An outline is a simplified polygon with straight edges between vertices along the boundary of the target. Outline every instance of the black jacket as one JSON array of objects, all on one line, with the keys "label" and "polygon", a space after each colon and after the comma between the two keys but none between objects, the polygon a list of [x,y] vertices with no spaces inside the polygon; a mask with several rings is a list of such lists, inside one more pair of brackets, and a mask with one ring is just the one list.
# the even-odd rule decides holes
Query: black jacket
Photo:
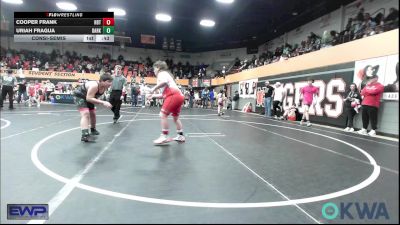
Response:
[{"label": "black jacket", "polygon": [[233,101],[238,101],[239,99],[239,95],[240,94],[236,93],[233,98]]}]

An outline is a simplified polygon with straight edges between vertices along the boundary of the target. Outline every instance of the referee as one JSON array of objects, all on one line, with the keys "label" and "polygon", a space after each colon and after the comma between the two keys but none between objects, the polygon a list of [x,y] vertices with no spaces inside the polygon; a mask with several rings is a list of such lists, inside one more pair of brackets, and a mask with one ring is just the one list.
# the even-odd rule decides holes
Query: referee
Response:
[{"label": "referee", "polygon": [[122,74],[122,68],[120,65],[116,65],[115,68],[113,80],[112,84],[111,89],[110,99],[109,100],[112,106],[111,110],[113,111],[114,115],[114,123],[117,123],[120,117],[120,110],[122,102],[121,98],[123,90],[125,89],[126,79]]},{"label": "referee", "polygon": [[8,93],[9,101],[9,108],[10,110],[14,109],[13,104],[13,99],[14,93],[13,89],[17,82],[17,80],[13,74],[13,71],[10,69],[7,70],[7,75],[1,77],[2,84],[0,100],[0,108],[3,108],[3,103],[4,99],[7,95]]}]

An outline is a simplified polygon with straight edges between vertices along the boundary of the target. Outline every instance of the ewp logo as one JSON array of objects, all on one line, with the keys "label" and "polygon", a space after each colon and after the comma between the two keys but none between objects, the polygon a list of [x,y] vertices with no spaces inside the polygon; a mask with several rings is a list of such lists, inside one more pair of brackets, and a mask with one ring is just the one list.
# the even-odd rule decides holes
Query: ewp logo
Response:
[{"label": "ewp logo", "polygon": [[48,212],[49,212],[48,208],[48,204],[8,204],[7,207],[7,219],[10,220],[48,220]]},{"label": "ewp logo", "polygon": [[[378,220],[376,219],[384,218],[388,220],[389,216],[386,208],[385,203],[380,202],[380,203],[375,202],[371,205],[367,203],[350,202],[348,203],[340,203],[340,209],[335,203],[330,202],[323,204],[322,211],[322,216],[326,219],[331,220],[336,219],[339,215],[341,220],[347,218],[353,220],[354,218],[354,211],[356,211],[360,220],[365,218]],[[355,210],[351,211],[352,208],[355,208]]]}]

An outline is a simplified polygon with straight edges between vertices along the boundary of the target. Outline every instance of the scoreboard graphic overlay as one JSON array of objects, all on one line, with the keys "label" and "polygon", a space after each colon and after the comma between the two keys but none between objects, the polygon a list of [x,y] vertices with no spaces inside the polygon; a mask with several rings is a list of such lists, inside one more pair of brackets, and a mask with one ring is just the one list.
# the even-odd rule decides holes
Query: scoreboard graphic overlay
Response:
[{"label": "scoreboard graphic overlay", "polygon": [[14,12],[14,41],[17,42],[114,42],[114,12]]}]

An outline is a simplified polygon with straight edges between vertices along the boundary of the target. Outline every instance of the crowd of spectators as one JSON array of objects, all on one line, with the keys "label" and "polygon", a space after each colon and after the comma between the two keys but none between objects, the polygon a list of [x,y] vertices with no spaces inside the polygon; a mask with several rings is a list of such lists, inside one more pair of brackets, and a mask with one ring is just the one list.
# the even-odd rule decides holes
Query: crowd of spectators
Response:
[{"label": "crowd of spectators", "polygon": [[[154,77],[154,73],[152,68],[153,60],[148,57],[144,59],[140,57],[138,61],[133,61],[125,60],[121,54],[117,59],[112,59],[110,54],[103,54],[102,56],[90,57],[74,52],[66,51],[64,55],[58,50],[54,50],[49,54],[43,52],[24,50],[14,50],[1,48],[1,67],[8,67],[14,69],[45,71],[73,72],[78,73],[97,73],[101,74],[105,72],[110,72],[117,64],[123,66],[123,74],[126,76]],[[167,59],[166,61],[172,73],[179,79],[201,78],[206,76],[206,69],[208,65],[203,64],[197,65],[192,65],[187,62],[185,64],[181,62],[174,63],[173,59]]]},{"label": "crowd of spectators", "polygon": [[281,46],[276,48],[274,52],[268,51],[263,53],[258,56],[254,55],[251,59],[247,59],[241,60],[237,57],[235,60],[232,67],[222,74],[230,74],[242,71],[248,69],[250,69],[284,60],[311,52],[319,50],[323,48],[329,47],[355,40],[398,28],[398,24],[399,14],[398,10],[394,8],[390,8],[387,16],[385,17],[383,13],[379,12],[376,16],[371,17],[370,13],[365,13],[362,7],[355,18],[349,18],[344,30],[340,32],[333,30],[323,32],[322,37],[312,32],[308,35],[306,40],[304,40],[299,44],[292,45],[287,43]]}]

